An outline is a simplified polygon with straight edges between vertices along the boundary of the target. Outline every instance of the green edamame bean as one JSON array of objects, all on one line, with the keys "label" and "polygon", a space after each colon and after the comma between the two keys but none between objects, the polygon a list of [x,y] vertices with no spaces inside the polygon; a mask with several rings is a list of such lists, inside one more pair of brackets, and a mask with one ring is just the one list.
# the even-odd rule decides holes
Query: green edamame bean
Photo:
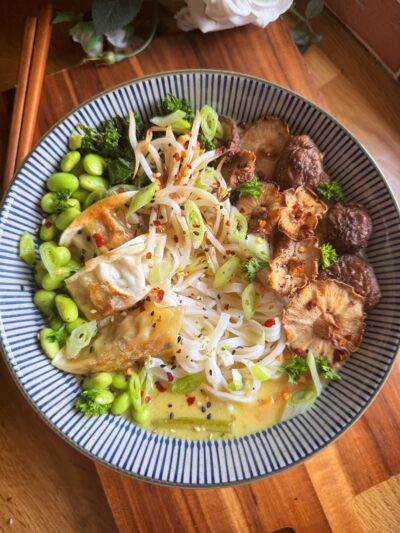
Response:
[{"label": "green edamame bean", "polygon": [[58,246],[54,248],[54,255],[56,262],[57,266],[64,266],[68,264],[68,263],[71,259],[71,254],[69,250],[69,249],[63,246]]},{"label": "green edamame bean", "polygon": [[58,205],[58,201],[56,193],[52,192],[48,193],[47,193],[42,197],[41,202],[41,207],[44,212],[49,213],[55,213],[57,209]]},{"label": "green edamame bean", "polygon": [[83,205],[90,192],[80,187],[73,193],[72,194],[72,198],[77,199]]},{"label": "green edamame bean", "polygon": [[78,189],[79,185],[79,180],[74,174],[62,172],[58,172],[53,174],[48,178],[47,182],[47,186],[50,191],[55,192],[60,192],[66,190],[72,192]]},{"label": "green edamame bean", "polygon": [[109,182],[105,179],[99,176],[94,176],[86,174],[82,174],[79,178],[80,186],[84,189],[91,192],[97,189],[108,189],[110,186]]},{"label": "green edamame bean", "polygon": [[42,282],[43,278],[47,272],[47,271],[42,262],[38,262],[35,266],[35,273],[34,278],[36,283],[39,287],[42,286]]},{"label": "green edamame bean", "polygon": [[63,268],[64,268],[67,270],[69,270],[69,274],[65,277],[68,277],[79,270],[80,270],[81,266],[80,263],[74,260],[70,260]]},{"label": "green edamame bean", "polygon": [[41,240],[44,241],[50,241],[56,238],[58,231],[54,223],[55,217],[48,217],[42,225],[40,229],[40,231],[39,235]]},{"label": "green edamame bean", "polygon": [[116,373],[112,378],[112,387],[118,390],[124,390],[128,389],[128,382],[125,377],[122,373]]},{"label": "green edamame bean", "polygon": [[87,323],[87,321],[79,317],[78,318],[78,319],[66,325],[66,330],[69,334],[73,332],[72,331],[83,324]]},{"label": "green edamame bean", "polygon": [[125,391],[117,395],[114,400],[111,406],[111,413],[115,415],[120,415],[127,411],[131,404],[129,392]]},{"label": "green edamame bean", "polygon": [[59,330],[65,325],[63,321],[58,317],[53,317],[50,321],[50,326],[53,331],[57,331]]},{"label": "green edamame bean", "polygon": [[103,188],[98,188],[89,194],[84,203],[84,209],[86,209],[92,205],[96,202],[102,199],[106,196],[106,190]]},{"label": "green edamame bean", "polygon": [[33,237],[29,233],[23,232],[20,237],[18,245],[18,254],[21,259],[27,264],[31,266],[35,263],[35,250]]},{"label": "green edamame bean", "polygon": [[78,319],[79,312],[78,308],[74,301],[70,298],[59,293],[55,298],[55,302],[57,310],[60,316],[63,321],[69,323],[73,322]]},{"label": "green edamame bean", "polygon": [[57,216],[55,223],[56,227],[60,230],[62,230],[66,229],[69,225],[81,212],[80,210],[75,207],[70,207],[72,208],[68,208]]},{"label": "green edamame bean", "polygon": [[40,333],[39,337],[41,346],[44,352],[50,359],[54,358],[60,349],[59,344],[54,335],[54,331],[49,328],[44,328]]},{"label": "green edamame bean", "polygon": [[[68,199],[66,208],[75,208],[79,210],[81,210],[81,207],[79,199],[73,198],[72,197]],[[64,208],[63,211],[65,210]]]},{"label": "green edamame bean", "polygon": [[105,163],[104,159],[100,156],[96,154],[87,154],[83,159],[83,167],[85,171],[89,174],[93,176],[100,176],[103,174],[105,167]]},{"label": "green edamame bean", "polygon": [[108,405],[112,403],[114,399],[114,394],[110,391],[106,389],[102,390],[95,389],[99,391],[99,393],[96,397],[95,401],[100,404],[103,405]]},{"label": "green edamame bean", "polygon": [[69,151],[63,158],[61,162],[60,167],[61,171],[69,173],[73,170],[80,160],[81,158],[81,154],[77,151]]},{"label": "green edamame bean", "polygon": [[44,315],[48,317],[54,314],[55,310],[55,301],[56,293],[52,291],[48,290],[39,290],[35,292],[33,299],[34,303]]},{"label": "green edamame bean", "polygon": [[82,136],[77,132],[72,132],[69,138],[68,143],[70,150],[74,150],[74,151],[80,148],[82,144]]},{"label": "green edamame bean", "polygon": [[83,383],[83,390],[94,389],[107,389],[110,385],[112,381],[112,375],[106,372],[100,372],[86,378]]},{"label": "green edamame bean", "polygon": [[58,275],[52,275],[46,272],[43,277],[42,279],[41,286],[46,290],[50,290],[50,291],[59,289],[63,286],[65,278],[64,276]]}]

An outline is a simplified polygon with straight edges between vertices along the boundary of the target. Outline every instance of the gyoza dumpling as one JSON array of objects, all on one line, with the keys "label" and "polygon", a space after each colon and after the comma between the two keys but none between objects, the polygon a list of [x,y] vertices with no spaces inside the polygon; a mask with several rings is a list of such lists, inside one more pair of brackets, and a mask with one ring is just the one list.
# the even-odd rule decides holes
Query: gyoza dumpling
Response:
[{"label": "gyoza dumpling", "polygon": [[131,214],[127,219],[126,215],[130,200],[137,191],[129,191],[104,198],[83,211],[68,227],[61,235],[60,244],[69,248],[74,259],[83,262],[96,256],[118,247],[130,240],[145,230],[141,225],[141,218],[135,213]]},{"label": "gyoza dumpling", "polygon": [[82,349],[76,357],[68,358],[66,354],[66,346],[61,350],[52,361],[54,366],[64,371],[76,374],[88,374],[103,371],[107,372],[118,371],[125,371],[137,361],[147,361],[151,356],[160,357],[171,357],[175,352],[177,339],[183,320],[183,307],[173,307],[159,308],[151,304],[147,304],[144,311],[138,309],[130,311],[127,315],[119,313],[108,320],[108,324],[100,328],[98,333],[88,346]]},{"label": "gyoza dumpling", "polygon": [[158,263],[163,259],[166,242],[166,234],[154,234],[154,247],[151,256],[151,261],[146,259],[147,252],[148,234],[141,235],[112,251],[90,260],[75,274],[66,280],[66,286],[74,300],[87,319],[92,320],[103,318],[118,311],[122,311],[131,307],[146,296],[152,287],[149,282],[150,267]]}]

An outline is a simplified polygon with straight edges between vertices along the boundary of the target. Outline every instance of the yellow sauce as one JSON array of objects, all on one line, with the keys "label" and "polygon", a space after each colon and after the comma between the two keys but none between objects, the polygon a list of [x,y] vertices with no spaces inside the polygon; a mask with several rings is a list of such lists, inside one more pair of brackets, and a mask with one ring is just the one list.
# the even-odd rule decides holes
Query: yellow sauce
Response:
[{"label": "yellow sauce", "polygon": [[[288,384],[287,376],[283,375],[281,379],[264,381],[257,394],[257,401],[249,403],[240,403],[217,400],[210,395],[201,391],[201,387],[189,395],[175,394],[167,390],[154,396],[149,406],[149,418],[145,425],[146,429],[165,435],[191,439],[217,439],[221,437],[237,437],[262,430],[279,422],[287,400],[294,391],[307,387],[307,382],[292,385]],[[228,421],[232,419],[232,431],[224,434],[207,429],[207,417],[211,414],[211,420],[219,420]],[[183,429],[174,424],[175,420],[183,417],[187,417],[199,419],[201,423],[195,424],[189,429]],[[159,419],[168,420],[168,425],[164,427],[154,428],[152,422]],[[188,398],[194,398],[194,402],[190,406],[188,402]]]}]

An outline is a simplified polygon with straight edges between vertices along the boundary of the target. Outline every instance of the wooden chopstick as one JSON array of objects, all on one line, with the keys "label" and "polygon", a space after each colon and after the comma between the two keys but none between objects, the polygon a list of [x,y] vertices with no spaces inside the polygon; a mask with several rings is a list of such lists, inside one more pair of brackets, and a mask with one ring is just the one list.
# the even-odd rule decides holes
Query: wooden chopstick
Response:
[{"label": "wooden chopstick", "polygon": [[20,134],[25,103],[29,76],[37,24],[37,17],[30,16],[26,19],[21,53],[18,76],[18,81],[15,93],[9,136],[4,174],[3,175],[3,188],[5,189],[11,181],[15,170]]},{"label": "wooden chopstick", "polygon": [[53,9],[51,4],[44,4],[41,8],[39,14],[35,41],[34,45],[32,62],[30,72],[23,116],[16,160],[16,167],[18,167],[29,152],[32,145],[35,129],[46,65],[52,28],[51,24]]}]

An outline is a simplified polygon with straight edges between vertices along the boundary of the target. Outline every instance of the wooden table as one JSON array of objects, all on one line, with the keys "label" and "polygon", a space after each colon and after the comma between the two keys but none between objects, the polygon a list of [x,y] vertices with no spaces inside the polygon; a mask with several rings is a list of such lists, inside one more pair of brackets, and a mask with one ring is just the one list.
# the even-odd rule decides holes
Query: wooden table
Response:
[{"label": "wooden table", "polygon": [[[306,462],[272,478],[232,488],[199,490],[170,489],[133,480],[93,463],[63,442],[37,417],[24,400],[1,362],[0,413],[0,439],[2,453],[0,467],[0,531],[7,530],[7,523],[12,518],[15,531],[77,531],[110,532],[117,528],[121,531],[213,531],[224,532],[263,531],[270,532],[287,526],[298,532],[362,532],[362,504],[354,506],[355,496],[398,473],[400,469],[400,427],[398,413],[400,406],[398,390],[400,373],[398,364],[378,397],[365,415],[339,440]],[[307,71],[304,61],[293,44],[282,22],[277,21],[264,30],[248,27],[203,36],[198,32],[158,37],[147,50],[138,57],[111,67],[78,67],[46,77],[36,132],[38,138],[57,120],[81,102],[101,91],[121,82],[155,72],[185,68],[212,68],[238,71],[262,77],[291,88],[322,106],[326,106],[324,99]],[[11,99],[4,95],[0,100],[0,124],[6,122]]]}]

